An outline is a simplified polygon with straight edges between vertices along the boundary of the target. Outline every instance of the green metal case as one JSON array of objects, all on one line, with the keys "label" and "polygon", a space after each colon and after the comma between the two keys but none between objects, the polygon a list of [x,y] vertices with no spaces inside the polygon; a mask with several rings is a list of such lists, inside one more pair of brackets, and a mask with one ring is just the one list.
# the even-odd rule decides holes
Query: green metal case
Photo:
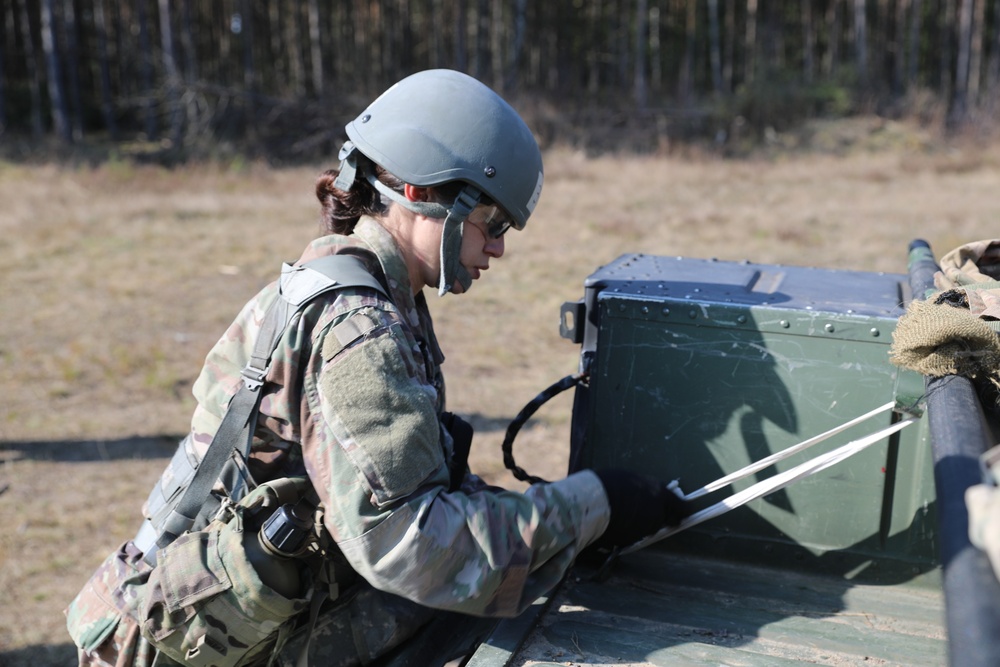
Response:
[{"label": "green metal case", "polygon": [[[595,272],[586,280],[584,300],[563,307],[563,335],[582,345],[581,365],[589,374],[589,385],[576,390],[570,470],[621,466],[678,482],[687,493],[757,460],[837,426],[886,403],[915,404],[923,390],[923,378],[891,364],[887,355],[895,323],[908,297],[906,276],[898,275],[627,254]],[[822,571],[884,583],[929,571],[937,565],[935,497],[929,440],[923,420],[831,468],[669,539],[662,546],[732,559]],[[889,425],[899,414],[890,411],[697,502],[701,508],[774,473]]]}]

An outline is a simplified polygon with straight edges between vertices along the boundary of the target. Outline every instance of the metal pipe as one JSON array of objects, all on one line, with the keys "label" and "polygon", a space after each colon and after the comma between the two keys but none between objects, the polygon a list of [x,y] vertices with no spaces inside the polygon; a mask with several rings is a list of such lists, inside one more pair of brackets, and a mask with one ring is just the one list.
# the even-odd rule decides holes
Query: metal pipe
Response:
[{"label": "metal pipe", "polygon": [[[994,667],[1000,664],[1000,584],[985,553],[971,544],[968,533],[968,513],[964,497],[966,488],[981,482],[979,456],[992,445],[990,433],[976,390],[968,378],[952,375],[927,379],[926,389],[928,422],[933,456],[949,651],[949,663],[955,667]],[[910,244],[909,274],[913,299],[922,299],[933,287],[933,274],[938,269],[928,244],[918,239]]]}]

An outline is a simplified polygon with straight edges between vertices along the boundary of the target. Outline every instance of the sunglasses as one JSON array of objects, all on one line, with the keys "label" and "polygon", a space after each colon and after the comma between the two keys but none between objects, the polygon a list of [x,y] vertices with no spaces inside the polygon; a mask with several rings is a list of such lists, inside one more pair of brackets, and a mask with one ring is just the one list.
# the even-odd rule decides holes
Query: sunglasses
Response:
[{"label": "sunglasses", "polygon": [[469,215],[466,220],[482,228],[488,236],[495,239],[501,237],[513,226],[513,222],[510,216],[501,207],[490,202],[478,204]]}]

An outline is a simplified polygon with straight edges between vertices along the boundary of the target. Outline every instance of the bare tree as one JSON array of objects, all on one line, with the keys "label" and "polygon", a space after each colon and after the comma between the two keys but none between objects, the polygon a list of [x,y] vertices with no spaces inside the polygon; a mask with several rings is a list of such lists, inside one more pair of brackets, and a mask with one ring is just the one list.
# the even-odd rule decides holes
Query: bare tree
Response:
[{"label": "bare tree", "polygon": [[661,39],[660,30],[661,26],[660,11],[659,7],[654,6],[650,8],[649,12],[650,58],[650,71],[651,87],[654,93],[659,93],[663,86],[662,57]]},{"label": "bare tree", "polygon": [[324,72],[321,42],[319,8],[317,0],[308,0],[308,17],[313,91],[315,95],[322,97],[324,85]]},{"label": "bare tree", "polygon": [[106,130],[113,141],[118,139],[118,128],[115,116],[108,52],[107,23],[104,10],[104,0],[95,0],[93,7],[93,18],[97,42],[100,88],[101,110]]},{"label": "bare tree", "polygon": [[827,6],[826,15],[824,23],[827,27],[826,47],[822,61],[822,73],[827,76],[832,76],[839,65],[841,32],[840,28],[841,14],[840,10],[841,0],[831,0]]},{"label": "bare tree", "polygon": [[136,0],[139,44],[140,72],[140,95],[144,98],[142,102],[146,139],[151,141],[155,139],[157,134],[157,124],[154,109],[153,73],[147,13],[146,0]]},{"label": "bare tree", "polygon": [[490,20],[489,16],[490,0],[479,0],[476,4],[476,46],[472,70],[473,76],[481,80],[487,79],[487,66],[490,61],[489,54],[489,28]]},{"label": "bare tree", "polygon": [[859,80],[863,87],[868,86],[868,57],[867,42],[868,38],[867,31],[866,4],[865,0],[854,0],[853,9],[855,60],[856,67]]},{"label": "bare tree", "polygon": [[4,53],[9,47],[9,42],[13,42],[13,5],[7,5],[2,18],[3,24],[2,29],[0,29],[0,136],[3,136],[8,123],[6,97],[7,99],[7,77],[5,74],[5,60]]},{"label": "bare tree", "polygon": [[800,4],[801,10],[801,21],[803,37],[803,78],[808,83],[813,82],[815,71],[814,57],[815,47],[815,30],[812,12],[813,0],[801,0]]},{"label": "bare tree", "polygon": [[518,76],[523,56],[526,26],[527,0],[515,0],[514,11],[513,31],[507,69],[505,76],[505,89],[512,91],[518,86],[519,80]]},{"label": "bare tree", "polygon": [[694,63],[696,52],[697,2],[685,2],[684,41],[684,55],[681,62],[678,87],[678,96],[682,104],[688,105],[693,101],[694,83]]},{"label": "bare tree", "polygon": [[648,27],[647,23],[648,7],[648,0],[636,0],[636,21],[635,52],[633,66],[634,75],[633,80],[634,101],[637,107],[642,109],[648,105],[648,94],[646,76],[646,56]]},{"label": "bare tree", "polygon": [[908,63],[906,81],[906,87],[908,88],[916,84],[919,69],[920,57],[920,31],[922,19],[922,0],[912,0],[912,6],[910,16],[908,42]]},{"label": "bare tree", "polygon": [[181,105],[181,83],[177,65],[174,44],[169,0],[158,0],[161,44],[161,55],[166,82],[166,102],[169,127],[169,137],[172,145],[175,149],[180,148],[182,140],[183,121]]},{"label": "bare tree", "polygon": [[20,0],[20,15],[21,31],[25,45],[25,63],[31,100],[30,117],[30,126],[34,137],[40,137],[44,132],[42,116],[41,87],[41,80],[42,76],[38,65],[37,46],[31,26],[28,8],[28,0]]},{"label": "bare tree", "polygon": [[953,0],[945,0],[939,4],[943,11],[938,11],[939,24],[938,28],[939,42],[938,52],[939,58],[940,94],[942,99],[949,100],[953,90],[954,72],[952,64],[955,18],[955,8]]},{"label": "bare tree", "polygon": [[455,39],[454,68],[460,71],[466,71],[468,59],[467,48],[468,19],[467,14],[467,4],[468,0],[457,0],[457,10],[455,13]]},{"label": "bare tree", "polygon": [[491,55],[491,63],[493,87],[500,93],[504,94],[505,72],[503,53],[504,36],[503,5],[503,0],[492,0],[491,13],[489,43]]},{"label": "bare tree", "polygon": [[994,30],[993,41],[988,71],[988,84],[990,91],[990,97],[989,102],[992,107],[1000,98],[1000,0],[995,0],[993,14],[994,18],[993,29]]},{"label": "bare tree", "polygon": [[589,23],[590,33],[589,38],[590,46],[585,55],[586,60],[587,76],[586,90],[589,95],[596,97],[599,91],[601,78],[600,73],[600,50],[597,46],[602,38],[602,23],[601,19],[602,5],[601,0],[591,0],[587,5],[587,19]]},{"label": "bare tree", "polygon": [[54,0],[41,0],[41,26],[42,46],[46,61],[47,79],[53,126],[58,137],[67,143],[72,143],[73,139],[69,119],[57,44],[54,10]]},{"label": "bare tree", "polygon": [[64,61],[68,63],[66,74],[68,87],[67,108],[69,112],[69,117],[72,136],[74,140],[80,140],[83,135],[83,109],[79,71],[81,64],[76,16],[73,0],[64,0],[63,5],[63,31],[66,56]]},{"label": "bare tree", "polygon": [[980,87],[984,33],[986,22],[986,8],[987,0],[975,0],[974,15],[972,22],[972,33],[970,37],[970,52],[968,86],[968,100],[974,105],[978,102]]},{"label": "bare tree", "polygon": [[[284,16],[284,44],[287,50],[287,57],[293,94],[299,97],[303,96],[305,91],[305,65],[300,46],[301,42],[299,20],[298,3],[282,5]],[[364,39],[362,31],[360,38]]]},{"label": "bare tree", "polygon": [[953,128],[957,127],[964,123],[968,109],[969,77],[973,8],[973,0],[960,0],[960,4],[958,20],[958,45],[955,69],[955,75],[952,98],[948,116],[949,125]]},{"label": "bare tree", "polygon": [[[192,0],[182,0],[181,9],[181,21],[180,40],[184,63],[184,79],[189,85],[198,80],[199,76],[198,61],[194,38],[194,27],[192,13]],[[95,0],[99,3],[103,0]]]},{"label": "bare tree", "polygon": [[710,59],[713,88],[714,93],[720,96],[723,94],[723,85],[722,62],[720,33],[719,12],[718,0],[708,0],[709,39]]},{"label": "bare tree", "polygon": [[747,86],[752,85],[754,80],[754,62],[756,54],[757,30],[757,16],[758,4],[757,0],[747,0],[746,19],[744,38],[744,81]]},{"label": "bare tree", "polygon": [[736,27],[736,21],[735,0],[725,0],[725,33],[723,59],[723,78],[724,92],[728,93],[732,91],[736,83],[734,78],[736,70],[735,65],[736,39],[737,32]]},{"label": "bare tree", "polygon": [[912,57],[913,53],[907,54],[908,41],[907,16],[911,0],[896,0],[896,12],[894,24],[893,62],[891,87],[894,95],[898,97],[902,94],[906,87],[907,56]]}]

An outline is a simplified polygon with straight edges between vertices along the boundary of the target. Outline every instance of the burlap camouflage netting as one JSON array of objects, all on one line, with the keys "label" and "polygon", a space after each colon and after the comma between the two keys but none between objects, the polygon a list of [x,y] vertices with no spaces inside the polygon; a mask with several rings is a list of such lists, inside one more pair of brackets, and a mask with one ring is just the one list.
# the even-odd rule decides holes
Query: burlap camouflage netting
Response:
[{"label": "burlap camouflage netting", "polygon": [[965,244],[942,256],[939,272],[934,277],[936,287],[941,291],[923,300],[915,297],[897,324],[889,354],[893,363],[931,377],[939,377],[954,374],[980,380],[988,380],[1000,388],[1000,283],[994,279],[1000,274],[1000,240],[984,240]]}]

